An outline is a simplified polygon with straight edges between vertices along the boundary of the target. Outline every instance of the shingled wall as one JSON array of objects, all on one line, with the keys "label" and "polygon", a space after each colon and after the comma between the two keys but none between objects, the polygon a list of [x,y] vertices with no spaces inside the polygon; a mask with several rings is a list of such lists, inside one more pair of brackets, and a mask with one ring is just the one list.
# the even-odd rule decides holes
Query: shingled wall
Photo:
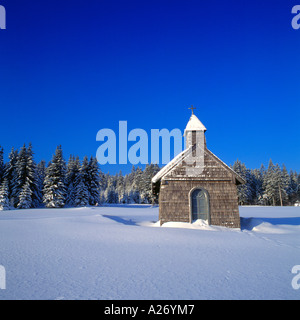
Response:
[{"label": "shingled wall", "polygon": [[212,225],[217,225],[235,228],[240,228],[240,221],[236,188],[232,181],[206,181],[184,180],[168,180],[162,182],[159,197],[159,215],[160,223],[162,224],[169,221],[191,222],[190,192],[196,188],[203,188],[207,190],[209,194],[210,217],[209,222]]},{"label": "shingled wall", "polygon": [[202,173],[192,176],[188,176],[186,170],[187,164],[183,161],[177,165],[162,178],[159,194],[159,218],[161,224],[170,221],[187,222],[191,222],[191,204],[190,197],[191,191],[197,188],[203,188],[208,191],[209,197],[210,215],[209,224],[236,228],[240,228],[240,222],[236,184],[237,183],[235,173],[229,168],[225,164],[206,148],[204,159],[205,166]]}]

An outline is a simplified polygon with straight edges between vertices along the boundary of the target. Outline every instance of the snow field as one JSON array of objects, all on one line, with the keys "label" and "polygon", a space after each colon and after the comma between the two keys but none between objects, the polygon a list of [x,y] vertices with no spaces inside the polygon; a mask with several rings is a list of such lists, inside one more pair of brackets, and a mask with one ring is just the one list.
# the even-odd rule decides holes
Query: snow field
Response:
[{"label": "snow field", "polygon": [[4,266],[6,271],[6,290],[0,290],[0,299],[161,299],[300,299],[300,290],[294,290],[290,283],[294,276],[291,272],[292,266],[300,264],[300,207],[241,207],[242,230],[210,226],[198,222],[194,224],[169,223],[160,228],[157,222],[158,208],[145,205],[120,206],[59,209],[35,209],[6,211],[0,212],[0,265]]}]

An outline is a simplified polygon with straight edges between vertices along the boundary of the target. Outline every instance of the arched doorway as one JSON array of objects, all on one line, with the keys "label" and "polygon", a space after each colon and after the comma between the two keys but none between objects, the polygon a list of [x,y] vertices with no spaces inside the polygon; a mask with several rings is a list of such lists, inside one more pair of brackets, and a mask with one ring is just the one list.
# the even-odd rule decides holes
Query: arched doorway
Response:
[{"label": "arched doorway", "polygon": [[205,220],[209,223],[210,223],[209,204],[209,195],[207,191],[205,189],[201,188],[195,188],[191,193],[191,220],[194,221],[200,219]]}]

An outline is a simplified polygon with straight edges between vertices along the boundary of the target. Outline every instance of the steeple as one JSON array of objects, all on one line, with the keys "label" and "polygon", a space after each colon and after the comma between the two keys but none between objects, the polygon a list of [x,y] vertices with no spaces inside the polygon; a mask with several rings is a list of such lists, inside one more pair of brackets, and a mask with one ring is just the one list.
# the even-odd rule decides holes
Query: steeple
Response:
[{"label": "steeple", "polygon": [[185,133],[184,133],[185,135],[187,131],[204,131],[204,133],[207,129],[206,128],[201,122],[195,114],[192,114],[188,123],[185,129]]},{"label": "steeple", "polygon": [[206,128],[194,113],[194,109],[193,105],[192,108],[188,108],[192,110],[192,114],[186,127],[184,133],[185,138],[186,136],[186,148],[190,147],[190,146],[195,144],[195,143],[203,145],[205,144],[205,138],[204,133],[205,133],[207,129]]}]

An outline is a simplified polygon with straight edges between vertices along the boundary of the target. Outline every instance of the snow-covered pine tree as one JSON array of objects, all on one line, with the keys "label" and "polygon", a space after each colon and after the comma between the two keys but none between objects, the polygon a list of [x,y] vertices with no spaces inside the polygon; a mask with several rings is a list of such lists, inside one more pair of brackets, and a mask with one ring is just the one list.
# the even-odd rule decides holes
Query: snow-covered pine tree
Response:
[{"label": "snow-covered pine tree", "polygon": [[142,179],[143,172],[142,169],[139,167],[137,167],[133,173],[133,181],[130,187],[129,192],[129,198],[130,203],[141,203],[141,197]]},{"label": "snow-covered pine tree", "polygon": [[289,187],[287,193],[288,193],[289,201],[293,206],[297,200],[297,193],[299,188],[298,179],[298,175],[296,171],[291,170],[289,176]]},{"label": "snow-covered pine tree", "polygon": [[4,152],[2,147],[0,145],[0,184],[2,183],[4,174],[5,167],[3,155]]},{"label": "snow-covered pine tree", "polygon": [[127,203],[132,204],[136,204],[140,203],[140,194],[138,190],[135,185],[134,183],[129,189],[129,190],[127,198]]},{"label": "snow-covered pine tree", "polygon": [[297,194],[296,192],[297,201],[300,201],[300,173],[298,174],[297,185],[298,185],[297,188]]},{"label": "snow-covered pine tree", "polygon": [[17,208],[20,209],[28,209],[32,207],[32,195],[33,193],[30,187],[30,182],[28,178],[27,180],[23,186],[22,187],[19,194],[19,201],[17,205]]},{"label": "snow-covered pine tree", "polygon": [[237,187],[238,199],[240,205],[243,205],[251,203],[252,199],[253,192],[252,187],[252,180],[250,174],[250,170],[246,168],[245,164],[238,160],[237,160],[232,167],[232,169],[242,177],[246,182],[246,184],[240,185]]},{"label": "snow-covered pine tree", "polygon": [[[15,166],[16,170],[15,181],[14,187],[12,191],[12,193],[14,196],[15,201],[14,206],[18,208],[23,208],[22,204],[20,207],[20,194],[23,189],[24,184],[28,184],[25,189],[30,188],[31,181],[28,175],[32,176],[33,172],[29,172],[26,170],[31,168],[27,168],[27,150],[25,144],[21,148],[19,153],[17,159]],[[31,207],[32,205],[32,201],[31,196],[30,194],[30,199],[26,198],[26,207]]]},{"label": "snow-covered pine tree", "polygon": [[21,148],[18,154],[15,164],[15,174],[13,184],[12,193],[11,191],[12,200],[14,201],[13,205],[17,208],[18,206],[20,193],[24,184],[25,184],[26,180],[26,168],[27,156],[27,152],[25,144]]},{"label": "snow-covered pine tree", "polygon": [[275,167],[271,159],[270,159],[267,171],[266,172],[263,183],[264,193],[264,197],[267,201],[267,204],[270,204],[274,206],[276,205],[276,195],[278,186],[276,185],[275,176]]},{"label": "snow-covered pine tree", "polygon": [[113,177],[109,177],[107,184],[107,187],[104,193],[104,199],[106,203],[117,203],[118,201],[118,197],[116,191],[116,189],[114,185]]},{"label": "snow-covered pine tree", "polygon": [[100,191],[102,191],[106,189],[107,182],[106,177],[106,175],[102,172],[100,168],[99,169],[99,181]]},{"label": "snow-covered pine tree", "polygon": [[107,174],[104,174],[100,169],[99,172],[100,170],[99,175],[99,177],[100,181],[99,179],[100,193],[100,203],[105,203],[105,196],[104,194],[107,187]]},{"label": "snow-covered pine tree", "polygon": [[145,204],[146,204],[150,203],[151,199],[151,187],[149,193],[149,181],[151,180],[150,175],[151,177],[151,170],[149,164],[147,164],[145,168],[142,172],[139,183],[138,182],[140,198],[140,203]]},{"label": "snow-covered pine tree", "polygon": [[253,198],[253,204],[258,204],[262,205],[264,204],[263,197],[264,190],[263,189],[263,171],[264,169],[263,164],[261,168],[262,169],[255,169],[251,171],[252,173],[254,184],[255,188],[254,189],[255,194]]},{"label": "snow-covered pine tree", "polygon": [[89,203],[90,194],[89,191],[89,164],[87,156],[85,156],[83,160],[79,171],[75,180],[75,194],[74,205],[77,206],[87,206]]},{"label": "snow-covered pine tree", "polygon": [[128,191],[130,187],[129,179],[130,175],[131,174],[126,174],[124,177],[124,197],[123,201],[126,201],[123,203],[129,204],[130,202],[129,195],[129,191]]},{"label": "snow-covered pine tree", "polygon": [[[76,196],[74,202],[74,206],[81,207],[83,207],[88,206],[89,202],[89,194],[88,189],[86,185],[82,179],[81,178],[76,187]],[[82,174],[80,172],[78,177]]]},{"label": "snow-covered pine tree", "polygon": [[142,182],[143,172],[141,168],[139,167],[137,167],[135,173],[134,179],[134,183],[138,191],[141,192],[142,188]]},{"label": "snow-covered pine tree", "polygon": [[281,205],[282,206],[287,203],[288,199],[288,195],[287,192],[289,185],[289,176],[286,168],[284,164],[282,168],[282,170],[278,164],[275,167],[275,176],[277,187],[277,203]]},{"label": "snow-covered pine tree", "polygon": [[[35,162],[33,158],[33,154],[32,147],[31,142],[26,149],[25,143],[18,154],[15,164],[15,170],[14,185],[12,189],[12,195],[14,199],[14,206],[20,208],[28,208],[37,207],[41,205],[42,201],[42,195],[38,189],[38,181]],[[20,205],[20,195],[21,191],[27,190],[28,186],[24,187],[27,183],[31,192],[31,201],[26,198],[26,206]]]},{"label": "snow-covered pine tree", "polygon": [[43,195],[39,187],[39,179],[37,170],[37,166],[34,160],[33,154],[32,145],[30,142],[29,145],[27,149],[27,159],[26,167],[27,177],[29,184],[29,186],[32,192],[32,202],[31,207],[32,207],[36,208],[41,206],[43,202]]},{"label": "snow-covered pine tree", "polygon": [[13,148],[12,149],[9,155],[9,161],[10,162],[6,163],[3,177],[3,180],[6,179],[8,183],[8,190],[10,206],[13,207],[17,204],[17,200],[16,195],[15,196],[14,192],[16,189],[16,164],[18,156],[18,151]]},{"label": "snow-covered pine tree", "polygon": [[284,165],[282,170],[278,164],[274,165],[271,159],[268,167],[265,177],[263,185],[265,190],[264,195],[270,205],[276,206],[277,205],[282,205],[287,203],[288,197],[287,191],[289,184],[289,176]]},{"label": "snow-covered pine tree", "polygon": [[66,178],[67,196],[66,201],[66,205],[71,206],[73,206],[75,202],[76,194],[76,187],[77,187],[76,183],[78,183],[78,177],[77,179],[80,169],[81,166],[79,158],[77,155],[76,157],[71,155],[68,162],[67,169]]},{"label": "snow-covered pine tree", "polygon": [[155,174],[159,171],[159,169],[158,165],[151,164],[147,164],[142,174],[141,180],[140,183],[140,187],[141,203],[154,203],[154,199],[152,193],[152,179]]},{"label": "snow-covered pine tree", "polygon": [[6,179],[4,179],[0,187],[0,210],[8,210],[10,209],[9,200],[9,193],[8,180]]},{"label": "snow-covered pine tree", "polygon": [[69,159],[66,166],[66,177],[65,181],[67,190],[66,203],[66,205],[72,205],[73,203],[74,202],[70,199],[70,195],[73,189],[73,171],[75,159],[76,158],[72,155],[70,155]]},{"label": "snow-covered pine tree", "polygon": [[142,172],[141,168],[132,166],[132,168],[130,174],[128,175],[128,179],[126,179],[127,185],[125,186],[126,190],[127,198],[127,203],[140,203],[140,188],[141,180],[143,172]]},{"label": "snow-covered pine tree", "polygon": [[138,191],[136,186],[134,182],[135,178],[135,174],[136,170],[135,166],[133,165],[130,173],[124,177],[124,185],[126,197],[126,203],[130,204],[132,203],[136,203],[136,199],[139,199]]},{"label": "snow-covered pine tree", "polygon": [[94,206],[99,204],[100,202],[100,184],[99,167],[97,159],[95,157],[91,156],[88,165],[88,183],[89,201],[89,205],[90,205]]},{"label": "snow-covered pine tree", "polygon": [[44,195],[43,201],[47,207],[52,207],[57,208],[65,206],[66,196],[66,187],[65,182],[66,168],[66,164],[63,158],[63,154],[61,146],[58,146],[49,165],[46,170],[46,174],[44,183],[44,187],[43,191]]},{"label": "snow-covered pine tree", "polygon": [[121,170],[118,175],[116,185],[116,189],[118,197],[118,203],[125,204],[123,203],[127,203],[127,198],[125,192],[124,176],[123,175]]},{"label": "snow-covered pine tree", "polygon": [[133,164],[131,171],[128,175],[128,176],[127,180],[126,178],[128,186],[131,186],[133,184],[135,177],[136,169],[134,165]]},{"label": "snow-covered pine tree", "polygon": [[[43,193],[44,183],[46,172],[46,164],[44,160],[42,160],[37,164],[36,168],[37,184],[37,191],[41,200],[43,200]],[[41,203],[42,205],[42,202]]]},{"label": "snow-covered pine tree", "polygon": [[287,204],[288,196],[287,192],[289,184],[289,176],[284,165],[282,170],[278,164],[274,165],[271,159],[268,168],[266,172],[264,181],[263,186],[265,191],[264,194],[265,197],[268,201],[268,203],[274,206],[279,205]]}]

